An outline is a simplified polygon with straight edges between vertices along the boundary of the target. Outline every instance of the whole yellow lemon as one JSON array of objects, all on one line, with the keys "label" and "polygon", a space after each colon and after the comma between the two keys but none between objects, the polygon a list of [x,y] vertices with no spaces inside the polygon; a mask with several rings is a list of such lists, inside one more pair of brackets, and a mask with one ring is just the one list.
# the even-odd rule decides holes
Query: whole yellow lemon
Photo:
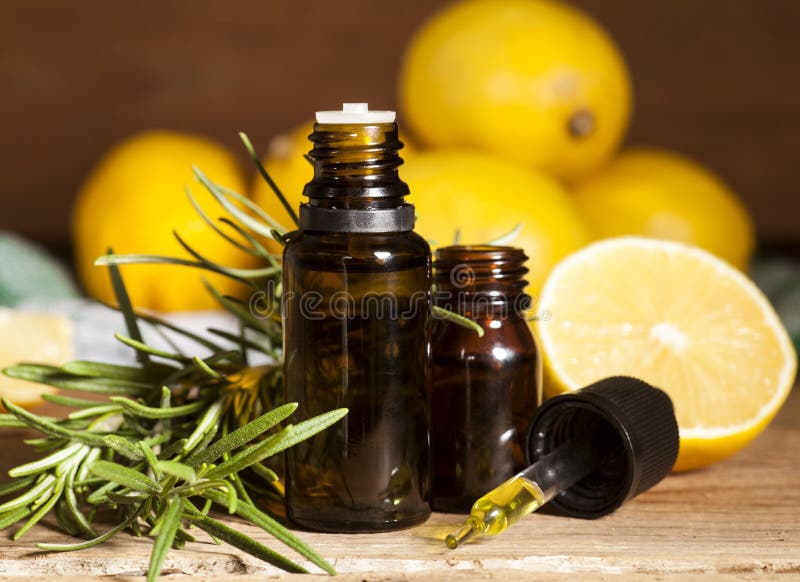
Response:
[{"label": "whole yellow lemon", "polygon": [[587,240],[585,228],[568,194],[556,180],[543,173],[493,155],[461,150],[442,149],[416,152],[401,169],[400,177],[409,184],[411,194],[407,200],[414,204],[417,217],[416,231],[431,241],[434,247],[452,244],[456,228],[460,231],[460,242],[464,244],[485,243],[512,231],[517,225],[522,225],[519,234],[508,244],[523,248],[529,258],[529,292],[536,294],[552,268],[561,258],[582,246]]},{"label": "whole yellow lemon", "polygon": [[[266,170],[296,213],[301,203],[306,201],[302,194],[304,187],[313,177],[313,167],[304,156],[311,150],[312,144],[308,139],[314,128],[314,122],[307,122],[287,132],[275,136],[270,142],[267,153],[262,162]],[[254,178],[251,189],[253,199],[272,217],[288,230],[292,230],[295,226],[291,218],[273,191],[263,178],[257,174]],[[413,150],[403,137],[404,146],[400,153],[404,160]],[[267,248],[274,252],[280,252],[280,247],[273,241],[268,241]]]},{"label": "whole yellow lemon", "polygon": [[635,235],[685,242],[705,249],[742,270],[746,270],[754,249],[755,237],[753,222],[746,209],[733,191],[709,169],[682,155],[660,149],[640,148],[625,151],[605,168],[577,184],[575,190],[575,200],[583,218],[595,238]]},{"label": "whole yellow lemon", "polygon": [[483,149],[548,171],[560,177],[571,179],[600,165],[612,155],[626,132],[631,112],[631,86],[626,66],[615,43],[597,22],[568,4],[547,0],[470,0],[454,3],[432,17],[417,33],[407,49],[400,77],[400,96],[403,109],[416,137],[429,146],[456,146]]},{"label": "whole yellow lemon", "polygon": [[[196,164],[212,181],[243,193],[247,183],[235,158],[220,145],[203,137],[164,131],[148,131],[133,136],[114,146],[94,167],[78,192],[72,219],[72,231],[78,274],[88,294],[105,302],[115,301],[106,267],[94,267],[93,262],[111,246],[116,254],[155,254],[191,258],[172,236],[176,230],[186,242],[203,255],[226,266],[241,267],[251,264],[250,259],[215,233],[194,210],[185,192],[185,186],[189,185],[196,199],[212,218],[224,214],[208,192],[194,178],[191,167]],[[122,272],[134,306],[162,311],[211,309],[220,307],[201,283],[201,276],[206,276],[221,292],[234,294],[242,289],[241,285],[225,277],[211,276],[197,269],[170,265],[125,265]]]}]

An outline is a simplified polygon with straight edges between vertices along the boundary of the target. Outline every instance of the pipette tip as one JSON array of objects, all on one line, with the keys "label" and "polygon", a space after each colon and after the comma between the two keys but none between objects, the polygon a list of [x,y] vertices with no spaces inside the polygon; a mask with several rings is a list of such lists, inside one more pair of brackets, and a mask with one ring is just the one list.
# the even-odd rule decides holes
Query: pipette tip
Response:
[{"label": "pipette tip", "polygon": [[445,539],[445,543],[449,549],[456,549],[461,544],[473,537],[475,530],[472,524],[466,521],[458,531],[453,534],[448,535]]}]

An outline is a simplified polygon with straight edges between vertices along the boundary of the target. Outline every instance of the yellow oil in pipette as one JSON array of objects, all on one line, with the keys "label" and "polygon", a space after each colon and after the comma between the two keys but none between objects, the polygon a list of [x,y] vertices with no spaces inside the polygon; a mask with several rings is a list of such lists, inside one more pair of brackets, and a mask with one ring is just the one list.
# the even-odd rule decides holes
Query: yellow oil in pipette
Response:
[{"label": "yellow oil in pipette", "polygon": [[518,475],[513,477],[479,499],[474,503],[469,517],[461,528],[456,532],[447,536],[445,541],[448,547],[454,549],[463,542],[476,535],[498,535],[522,517],[538,509],[545,501],[544,494],[537,484],[524,477]]},{"label": "yellow oil in pipette", "polygon": [[560,494],[557,503],[559,511],[575,517],[596,518],[611,512],[627,500],[655,485],[670,472],[678,455],[679,433],[672,402],[666,393],[640,380],[629,377],[610,377],[580,390],[553,397],[540,408],[530,427],[529,455],[535,462],[476,501],[461,528],[444,539],[448,548],[454,549],[473,537],[500,534],[526,515],[534,511]]},{"label": "yellow oil in pipette", "polygon": [[482,535],[498,535],[521,518],[542,506],[554,496],[574,484],[592,471],[597,461],[596,449],[590,442],[581,441],[569,441],[477,500],[471,508],[470,515],[460,529],[444,538],[448,548],[454,549],[471,538]]}]

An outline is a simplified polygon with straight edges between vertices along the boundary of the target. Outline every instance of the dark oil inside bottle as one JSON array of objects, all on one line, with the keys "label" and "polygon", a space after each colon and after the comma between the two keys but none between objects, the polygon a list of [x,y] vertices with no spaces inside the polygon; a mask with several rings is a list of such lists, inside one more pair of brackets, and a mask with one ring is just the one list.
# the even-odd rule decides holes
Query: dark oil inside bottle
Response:
[{"label": "dark oil inside bottle", "polygon": [[435,279],[437,286],[436,302],[478,322],[486,330],[482,339],[469,330],[443,321],[435,322],[432,340],[431,384],[432,398],[432,488],[431,505],[435,510],[467,514],[475,500],[526,467],[524,444],[525,432],[541,399],[541,371],[535,343],[523,314],[530,300],[524,294],[524,255],[521,250],[504,247],[474,246],[470,247],[448,247],[437,252]]},{"label": "dark oil inside bottle", "polygon": [[[286,451],[286,514],[295,523],[318,531],[359,532],[391,530],[419,524],[429,516],[429,419],[427,342],[429,325],[430,251],[427,243],[413,231],[385,232],[329,232],[306,228],[292,234],[284,252],[283,292],[285,348],[285,400],[299,402],[298,418],[306,418],[345,406],[350,412],[341,422]],[[401,203],[407,189],[397,177],[396,168],[399,163],[396,127],[324,126],[317,124],[314,135],[315,180],[306,189],[311,204],[330,209],[391,209]]]}]

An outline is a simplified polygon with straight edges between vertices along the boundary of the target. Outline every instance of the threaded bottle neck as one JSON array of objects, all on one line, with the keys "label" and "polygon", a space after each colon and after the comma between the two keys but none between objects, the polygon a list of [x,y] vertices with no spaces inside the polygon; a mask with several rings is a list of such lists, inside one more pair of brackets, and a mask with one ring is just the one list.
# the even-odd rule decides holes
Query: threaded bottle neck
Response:
[{"label": "threaded bottle neck", "polygon": [[336,232],[401,232],[413,229],[414,215],[413,206],[405,203],[404,198],[409,192],[408,186],[399,179],[398,168],[403,162],[398,152],[403,146],[398,136],[398,129],[396,123],[354,124],[329,124],[317,123],[309,139],[314,145],[309,155],[314,164],[314,178],[305,186],[303,194],[309,198],[308,203],[301,206],[300,222],[303,229]]},{"label": "threaded bottle neck", "polygon": [[523,292],[528,282],[523,278],[529,271],[525,264],[528,258],[521,249],[507,246],[479,245],[455,245],[438,249],[435,254],[433,270],[437,304],[455,309],[462,315],[475,312],[475,303],[480,301],[484,304],[501,305],[513,302],[529,304],[530,298]]},{"label": "threaded bottle neck", "polygon": [[374,124],[316,124],[309,138],[314,145],[309,154],[314,163],[314,179],[305,187],[304,195],[309,196],[309,205],[333,208],[390,208],[400,206],[408,192],[408,186],[399,179],[398,168],[403,162],[398,152],[403,146],[398,136],[396,123]]}]

